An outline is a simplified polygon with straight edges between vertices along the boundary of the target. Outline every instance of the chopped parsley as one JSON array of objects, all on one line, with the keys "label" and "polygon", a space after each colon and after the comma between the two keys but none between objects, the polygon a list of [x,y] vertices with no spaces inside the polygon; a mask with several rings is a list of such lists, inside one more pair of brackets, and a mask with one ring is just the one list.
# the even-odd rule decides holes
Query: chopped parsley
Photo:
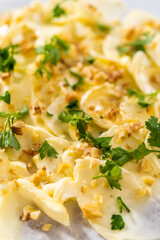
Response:
[{"label": "chopped parsley", "polygon": [[95,62],[95,58],[91,55],[89,55],[86,60],[89,64],[93,64]]},{"label": "chopped parsley", "polygon": [[38,151],[40,153],[40,157],[42,161],[46,155],[47,156],[48,156],[56,159],[58,156],[58,152],[45,140],[43,144],[41,146]]},{"label": "chopped parsley", "polygon": [[[27,110],[26,112],[27,107],[26,107],[20,111],[10,113],[0,112],[0,117],[5,118],[6,118],[6,120],[4,128],[2,132],[0,132],[0,147],[2,148],[6,148],[10,146],[14,148],[15,150],[19,150],[21,146],[20,145],[20,144],[16,138],[11,128],[14,122],[14,120],[19,119],[23,119],[28,112]],[[7,129],[8,127],[8,131]]]},{"label": "chopped parsley", "polygon": [[112,28],[108,25],[98,22],[97,24],[96,22],[96,25],[99,31],[100,30],[102,32],[109,32],[111,29]]},{"label": "chopped parsley", "polygon": [[[61,122],[69,123],[73,126],[77,126],[78,129],[80,124],[81,126],[82,124],[82,131],[88,126],[86,125],[91,125],[91,123],[93,120],[91,117],[81,110],[79,109],[78,100],[73,100],[75,101],[71,101],[65,108],[67,111],[62,111],[59,115],[59,117],[58,117]],[[83,132],[79,131],[80,134],[79,139],[83,138],[81,137],[82,133]]]},{"label": "chopped parsley", "polygon": [[17,45],[11,45],[9,46],[8,46],[2,49],[0,49],[0,71],[4,72],[8,72],[13,71],[16,63],[15,57],[14,59],[15,49],[19,46]]},{"label": "chopped parsley", "polygon": [[114,230],[122,230],[125,226],[124,220],[123,219],[121,215],[112,215],[111,220],[112,220],[110,224],[111,224],[111,229]]},{"label": "chopped parsley", "polygon": [[53,117],[55,115],[51,113],[50,114],[47,110],[47,113],[46,113],[48,117]]},{"label": "chopped parsley", "polygon": [[127,54],[134,55],[137,51],[141,51],[145,52],[146,51],[145,46],[151,43],[155,36],[155,33],[151,35],[150,36],[148,32],[141,34],[139,38],[138,38],[134,41],[126,43],[123,44],[117,47],[118,52],[119,50],[120,55]]},{"label": "chopped parsley", "polygon": [[52,12],[52,14],[54,18],[58,18],[62,16],[62,15],[66,15],[66,12],[58,3],[54,8]]},{"label": "chopped parsley", "polygon": [[48,64],[55,66],[57,65],[57,64],[60,60],[61,56],[61,52],[63,51],[66,53],[68,53],[70,47],[69,47],[68,43],[63,40],[57,36],[53,36],[55,37],[52,37],[50,42],[41,47],[36,48],[35,50],[37,55],[41,54],[42,55],[44,56],[43,60],[41,61],[40,66],[36,71],[36,73],[39,73],[41,77],[42,77],[44,73],[46,73],[48,78],[48,80],[51,76],[51,71],[48,70],[47,65]]},{"label": "chopped parsley", "polygon": [[10,95],[9,91],[6,91],[5,93],[0,96],[0,100],[6,102],[4,103],[10,104],[11,99],[11,95]]},{"label": "chopped parsley", "polygon": [[121,197],[117,197],[117,201],[119,209],[119,213],[122,213],[122,208],[124,207],[128,213],[129,211],[130,213],[130,210],[123,201]]},{"label": "chopped parsley", "polygon": [[78,89],[76,88],[83,84],[84,80],[84,78],[82,76],[75,72],[71,70],[70,71],[69,70],[70,74],[78,80],[77,83],[76,83],[73,85],[70,84],[66,78],[64,79],[67,85],[68,86],[74,90]]},{"label": "chopped parsley", "polygon": [[146,127],[150,132],[150,133],[148,141],[150,145],[150,146],[159,147],[160,149],[160,122],[158,122],[158,118],[156,118],[153,116],[152,115],[148,121],[146,121],[145,125],[146,123]]},{"label": "chopped parsley", "polygon": [[138,104],[143,108],[147,108],[145,107],[151,106],[155,103],[157,95],[158,95],[159,92],[160,94],[160,90],[157,91],[153,93],[149,94],[144,94],[139,92],[139,91],[131,89],[128,89],[128,95],[130,96],[134,96],[132,95],[136,96],[137,100],[138,98]]},{"label": "chopped parsley", "polygon": [[122,171],[120,167],[111,161],[108,160],[106,161],[104,166],[100,165],[100,172],[102,173],[92,178],[95,179],[99,178],[104,177],[106,178],[108,182],[111,187],[111,188],[115,188],[119,190],[122,190],[120,185],[119,182],[120,178],[121,180],[121,175]]}]

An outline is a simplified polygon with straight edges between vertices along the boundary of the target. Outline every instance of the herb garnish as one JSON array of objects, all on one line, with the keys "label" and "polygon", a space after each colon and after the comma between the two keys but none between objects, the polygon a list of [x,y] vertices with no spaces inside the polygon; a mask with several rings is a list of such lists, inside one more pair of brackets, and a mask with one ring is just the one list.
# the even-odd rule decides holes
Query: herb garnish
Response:
[{"label": "herb garnish", "polygon": [[160,121],[158,124],[158,118],[156,118],[153,116],[152,115],[148,121],[146,121],[146,127],[150,132],[149,138],[148,141],[150,145],[150,146],[159,147],[160,149]]},{"label": "herb garnish", "polygon": [[42,161],[46,155],[47,156],[48,156],[56,159],[58,156],[58,152],[45,140],[43,144],[41,146],[38,151],[40,153],[40,157]]},{"label": "herb garnish", "polygon": [[10,104],[11,96],[9,92],[10,91],[6,91],[5,93],[0,96],[0,100],[6,102],[4,103]]},{"label": "herb garnish", "polygon": [[128,213],[129,211],[130,213],[130,210],[127,206],[123,201],[121,197],[117,197],[117,201],[119,209],[119,213],[122,213],[122,208],[124,207]]},{"label": "herb garnish", "polygon": [[46,113],[48,117],[53,117],[55,115],[51,113],[50,114],[47,110],[47,113]]},{"label": "herb garnish", "polygon": [[2,49],[0,49],[0,71],[5,72],[9,72],[14,70],[14,67],[16,63],[16,60],[15,60],[13,55],[15,54],[15,49],[19,46],[17,45],[11,45],[9,46],[8,46]]},{"label": "herb garnish", "polygon": [[[73,126],[77,126],[78,129],[78,126],[82,125],[82,131],[88,126],[86,125],[91,125],[92,120],[93,121],[92,117],[91,117],[81,110],[79,108],[78,101],[77,99],[75,100],[70,102],[65,108],[67,111],[62,111],[59,116],[59,120],[66,123],[70,123]],[[81,131],[79,131],[80,134],[79,139],[83,138]]]},{"label": "herb garnish", "polygon": [[40,66],[36,71],[36,73],[39,73],[42,77],[45,72],[47,74],[48,80],[51,76],[51,72],[46,68],[46,64],[50,64],[51,65],[56,66],[57,64],[60,60],[61,56],[61,52],[63,51],[66,53],[68,53],[69,49],[69,47],[68,43],[63,40],[57,36],[53,36],[55,37],[52,37],[50,42],[41,47],[36,48],[35,50],[37,55],[42,54],[44,57],[40,64]]},{"label": "herb garnish", "polygon": [[145,46],[151,43],[154,38],[156,34],[155,33],[151,35],[150,36],[148,32],[141,34],[139,38],[134,41],[126,43],[123,44],[117,47],[117,49],[121,55],[125,54],[129,54],[134,55],[137,51],[141,51],[145,52],[146,51]]},{"label": "herb garnish", "polygon": [[72,85],[70,84],[66,78],[64,79],[67,85],[68,86],[74,90],[76,90],[77,87],[83,84],[84,80],[84,78],[82,76],[75,72],[71,70],[70,71],[69,70],[70,74],[78,80],[76,84]]},{"label": "herb garnish", "polygon": [[107,32],[111,30],[111,27],[108,25],[98,22],[97,24],[96,22],[96,25],[99,31],[100,30],[102,32]]},{"label": "herb garnish", "polygon": [[121,215],[112,215],[111,220],[113,221],[109,224],[111,224],[111,229],[114,230],[122,230],[125,226],[125,225],[124,221]]},{"label": "herb garnish", "polygon": [[86,60],[89,64],[93,64],[95,62],[95,58],[91,55],[89,55]]},{"label": "herb garnish", "polygon": [[139,91],[131,89],[128,89],[128,95],[131,96],[135,95],[136,96],[138,100],[138,104],[143,108],[145,108],[149,106],[151,106],[155,103],[157,95],[158,95],[159,92],[160,94],[160,90],[157,91],[153,93],[149,94],[140,93]]},{"label": "herb garnish", "polygon": [[[6,148],[10,146],[14,148],[15,150],[19,150],[21,146],[20,145],[13,132],[11,127],[12,127],[13,124],[15,119],[20,119],[24,118],[24,116],[29,112],[25,110],[28,108],[26,107],[20,111],[10,113],[0,112],[0,117],[5,118],[6,118],[6,120],[4,128],[2,132],[0,132],[0,147],[2,148]],[[9,128],[9,129],[7,132],[7,128]]]},{"label": "herb garnish", "polygon": [[104,166],[100,165],[100,172],[102,173],[92,178],[95,179],[99,178],[104,177],[106,178],[108,182],[111,187],[111,188],[115,188],[119,190],[121,190],[121,185],[120,187],[119,180],[121,179],[121,175],[122,171],[120,167],[111,161],[108,160],[106,161]]},{"label": "herb garnish", "polygon": [[54,18],[58,18],[62,16],[62,15],[66,15],[66,12],[58,3],[54,8],[52,12]]}]

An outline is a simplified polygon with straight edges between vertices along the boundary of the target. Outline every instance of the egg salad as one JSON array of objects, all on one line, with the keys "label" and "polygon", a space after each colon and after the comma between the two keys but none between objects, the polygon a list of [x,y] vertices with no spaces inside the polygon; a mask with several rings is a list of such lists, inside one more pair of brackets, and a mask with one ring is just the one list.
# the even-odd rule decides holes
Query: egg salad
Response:
[{"label": "egg salad", "polygon": [[[158,207],[153,211],[160,201],[160,29],[160,21],[148,13],[136,10],[128,14],[120,20],[112,20],[100,10],[99,6],[105,11],[108,1],[63,0],[65,1],[52,1],[48,3],[36,2],[27,7],[0,16],[0,240],[24,240],[22,229],[25,221],[32,219],[37,221],[42,211],[52,219],[66,226],[70,225],[69,215],[65,203],[72,200],[77,202],[83,216],[100,235],[109,240],[157,240],[160,236]],[[45,224],[41,229],[48,232],[51,228],[51,224]]]}]

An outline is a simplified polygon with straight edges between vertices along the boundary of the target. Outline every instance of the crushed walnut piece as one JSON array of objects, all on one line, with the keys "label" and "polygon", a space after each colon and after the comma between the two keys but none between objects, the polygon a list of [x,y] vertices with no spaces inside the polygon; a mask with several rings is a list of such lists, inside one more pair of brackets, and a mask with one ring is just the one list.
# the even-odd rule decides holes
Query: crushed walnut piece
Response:
[{"label": "crushed walnut piece", "polygon": [[33,115],[36,115],[41,114],[42,110],[41,112],[41,108],[39,104],[39,100],[37,99],[35,99],[31,104],[30,108]]},{"label": "crushed walnut piece", "polygon": [[37,154],[38,152],[39,147],[40,149],[41,144],[35,143],[36,144],[31,144],[28,148],[28,149],[22,151],[28,155],[33,156]]},{"label": "crushed walnut piece", "polygon": [[104,117],[108,117],[107,118],[112,120],[117,119],[115,118],[119,115],[120,111],[119,108],[114,108],[112,107],[108,109],[104,116]]},{"label": "crushed walnut piece", "polygon": [[81,209],[83,213],[83,217],[86,218],[92,219],[93,218],[100,218],[102,217],[102,213],[99,206],[98,205],[93,203],[91,203],[83,205],[83,207]]},{"label": "crushed walnut piece", "polygon": [[35,220],[39,220],[38,219],[40,216],[41,212],[40,210],[36,210],[33,206],[27,205],[29,206],[24,207],[22,213],[21,217],[20,215],[20,220],[23,221],[27,221],[31,219]]},{"label": "crushed walnut piece", "polygon": [[47,223],[42,226],[42,230],[46,232],[50,231],[52,227],[52,224]]},{"label": "crushed walnut piece", "polygon": [[22,129],[25,125],[26,124],[22,121],[18,121],[14,123],[11,127],[12,130],[15,134],[19,135],[23,135],[23,133]]}]

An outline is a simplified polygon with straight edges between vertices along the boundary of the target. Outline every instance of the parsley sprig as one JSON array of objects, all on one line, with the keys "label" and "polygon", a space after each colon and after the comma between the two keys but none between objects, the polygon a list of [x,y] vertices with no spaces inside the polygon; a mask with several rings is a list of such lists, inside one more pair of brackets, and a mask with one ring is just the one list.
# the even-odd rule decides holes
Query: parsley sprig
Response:
[{"label": "parsley sprig", "polygon": [[59,5],[61,4],[57,4],[52,11],[52,14],[54,18],[58,18],[62,16],[62,15],[66,15],[66,11]]},{"label": "parsley sprig", "polygon": [[[104,166],[100,165],[99,170],[100,168],[100,174],[92,178],[95,178],[93,179],[104,177],[106,178],[111,188],[117,188],[118,190],[122,190],[121,189],[119,182],[121,178],[121,175],[122,171],[120,167],[121,167],[128,162],[129,162],[136,159],[136,163],[144,157],[151,153],[160,153],[160,151],[159,150],[155,150],[149,149],[147,148],[144,142],[137,147],[137,149],[133,149],[129,151],[121,147],[113,148],[110,144],[112,137],[102,137],[96,138],[88,131],[86,131],[85,127],[81,122],[77,124],[77,128],[79,131],[79,135],[80,135],[79,139],[83,139],[84,141],[92,143],[93,145],[94,146],[102,150],[102,159],[107,159]],[[151,131],[150,133],[150,137],[148,140],[151,146],[160,146],[160,123],[158,123],[158,119],[152,116],[146,123],[146,125],[147,129]]]},{"label": "parsley sprig", "polygon": [[43,144],[41,146],[38,151],[40,153],[40,157],[42,161],[46,155],[47,156],[48,156],[56,159],[58,156],[58,152],[48,143],[49,142],[45,140]]},{"label": "parsley sprig", "polygon": [[79,130],[79,135],[80,133],[79,139],[82,139],[83,137],[83,130],[84,132],[87,126],[87,125],[91,125],[92,120],[93,121],[92,117],[91,117],[81,110],[79,108],[78,101],[77,99],[73,101],[72,101],[65,107],[66,111],[62,111],[59,115],[59,120],[66,123],[70,123],[73,126],[77,126],[77,127]]},{"label": "parsley sprig", "polygon": [[[111,229],[114,230],[121,230],[125,227],[125,223],[122,216],[120,215],[114,215],[116,214],[112,215],[111,220],[112,220],[111,223]],[[123,201],[121,197],[117,197],[117,201],[119,210],[119,213],[122,213],[122,209],[125,208],[127,212],[130,212],[130,210],[127,206]]]},{"label": "parsley sprig", "polygon": [[4,72],[8,72],[13,71],[16,63],[16,61],[14,57],[15,52],[16,54],[15,49],[19,46],[17,45],[10,45],[2,49],[0,49],[0,71]]},{"label": "parsley sprig", "polygon": [[149,138],[148,141],[150,145],[151,146],[160,148],[160,122],[158,122],[158,118],[156,118],[153,116],[152,115],[148,121],[146,121],[146,127],[150,132]]},{"label": "parsley sprig", "polygon": [[140,93],[139,91],[131,89],[128,89],[128,95],[130,96],[134,96],[132,95],[136,96],[136,97],[138,100],[138,104],[143,108],[148,108],[146,107],[151,106],[155,103],[157,95],[160,93],[160,90],[157,91],[153,93],[149,94]]},{"label": "parsley sprig", "polygon": [[146,33],[141,34],[136,40],[131,42],[125,43],[117,47],[118,52],[119,50],[120,55],[128,54],[130,55],[134,55],[137,51],[141,51],[145,52],[146,51],[145,46],[146,48],[146,45],[150,44],[154,38],[156,34],[155,33],[151,35],[150,36],[148,32],[144,32]]},{"label": "parsley sprig", "polygon": [[72,88],[74,90],[78,89],[76,88],[83,84],[84,80],[84,78],[79,74],[71,70],[69,72],[73,77],[77,79],[77,83],[76,83],[73,85],[71,85],[67,79],[67,78],[64,79],[68,87]]},{"label": "parsley sprig", "polygon": [[113,162],[109,160],[106,161],[104,166],[100,165],[100,172],[102,173],[92,178],[95,179],[99,178],[104,177],[106,178],[108,182],[111,187],[111,188],[115,188],[119,190],[122,190],[120,185],[119,182],[120,178],[121,180],[121,175],[122,171],[120,167]]},{"label": "parsley sprig", "polygon": [[121,230],[125,227],[125,223],[121,215],[114,215],[116,214],[112,215],[111,220],[112,220],[110,224],[111,224],[111,229],[114,230]]},{"label": "parsley sprig", "polygon": [[119,213],[122,213],[123,206],[125,208],[127,212],[130,212],[130,210],[124,202],[121,197],[117,197],[117,201],[119,209]]},{"label": "parsley sprig", "polygon": [[[6,118],[6,120],[3,131],[1,132],[0,133],[0,147],[2,148],[6,148],[10,146],[14,148],[15,150],[19,150],[21,146],[20,145],[20,144],[16,138],[11,128],[14,122],[14,120],[19,119],[20,119],[24,118],[27,113],[28,115],[29,110],[28,107],[26,107],[20,111],[10,113],[0,112],[0,117],[5,118]],[[8,127],[8,131],[7,129]]]},{"label": "parsley sprig", "polygon": [[61,56],[61,52],[63,51],[67,54],[70,48],[67,42],[63,40],[57,36],[53,36],[55,37],[52,37],[50,42],[41,47],[36,48],[35,50],[37,55],[39,55],[39,54],[44,56],[42,62],[41,60],[40,66],[36,71],[36,73],[39,73],[42,78],[43,76],[43,74],[46,73],[48,78],[49,80],[51,76],[51,72],[52,71],[48,70],[47,65],[48,64],[55,66],[57,65],[57,64],[60,60]]}]

